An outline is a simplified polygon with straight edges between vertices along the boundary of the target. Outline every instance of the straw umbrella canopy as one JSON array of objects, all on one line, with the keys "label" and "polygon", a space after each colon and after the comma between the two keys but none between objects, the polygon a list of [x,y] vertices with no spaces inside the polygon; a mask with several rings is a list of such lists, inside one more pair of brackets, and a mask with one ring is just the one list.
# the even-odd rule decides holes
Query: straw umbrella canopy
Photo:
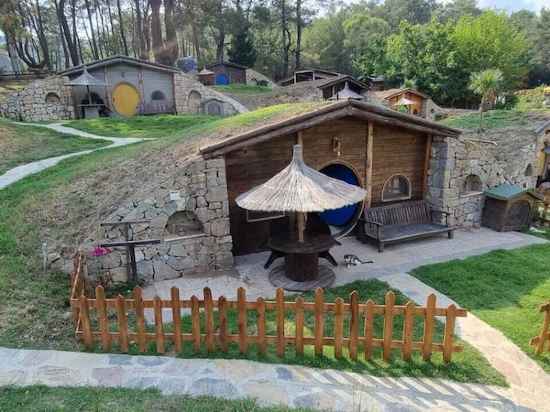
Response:
[{"label": "straw umbrella canopy", "polygon": [[303,214],[310,212],[321,212],[336,209],[363,201],[367,194],[364,189],[325,175],[307,166],[303,160],[302,145],[295,145],[293,149],[293,158],[290,164],[283,170],[266,182],[237,197],[236,202],[242,208],[254,211],[298,212],[298,228],[299,240],[303,241],[304,226],[303,221]]},{"label": "straw umbrella canopy", "polygon": [[84,66],[82,74],[76,78],[68,82],[67,85],[74,86],[85,86],[87,90],[88,98],[88,103],[92,105],[90,89],[90,86],[97,86],[101,87],[103,86],[107,86],[107,84],[101,80],[88,73],[86,66]]}]

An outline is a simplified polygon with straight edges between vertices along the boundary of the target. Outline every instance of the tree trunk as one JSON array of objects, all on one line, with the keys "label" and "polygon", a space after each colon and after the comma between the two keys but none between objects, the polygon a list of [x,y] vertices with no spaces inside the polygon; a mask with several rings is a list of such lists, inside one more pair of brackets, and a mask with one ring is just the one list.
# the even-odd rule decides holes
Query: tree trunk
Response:
[{"label": "tree trunk", "polygon": [[295,69],[299,69],[301,65],[301,42],[303,22],[302,21],[302,0],[296,0],[296,38],[295,61]]},{"label": "tree trunk", "polygon": [[289,62],[289,58],[291,41],[291,35],[288,26],[288,13],[286,5],[286,0],[281,0],[281,29],[282,33],[283,53],[283,58],[282,77],[284,78],[288,77]]},{"label": "tree trunk", "polygon": [[64,37],[65,41],[71,61],[73,66],[76,66],[80,64],[79,54],[78,51],[78,47],[71,34],[71,30],[68,23],[64,12],[65,4],[65,0],[59,0],[57,11],[57,15],[58,19],[61,29],[62,34]]},{"label": "tree trunk", "polygon": [[128,46],[127,43],[124,29],[124,25],[121,7],[120,0],[117,0],[117,6],[119,22],[119,26],[122,43],[124,52],[126,56],[129,56]]},{"label": "tree trunk", "polygon": [[164,21],[165,25],[166,37],[164,56],[164,64],[170,65],[170,66],[174,65],[178,57],[179,50],[178,45],[176,29],[174,19],[174,9],[175,7],[174,0],[164,0]]},{"label": "tree trunk", "polygon": [[145,60],[147,57],[145,51],[145,47],[143,27],[144,27],[141,6],[141,0],[134,0],[135,7],[136,11],[136,29],[137,45],[139,58]]},{"label": "tree trunk", "polygon": [[99,58],[98,48],[93,25],[91,11],[89,0],[84,0],[85,5],[87,13],[88,20],[90,28],[91,44],[92,53],[95,60],[98,60]]},{"label": "tree trunk", "polygon": [[153,54],[156,62],[161,62],[162,58],[163,44],[161,23],[160,16],[160,8],[163,0],[150,0],[151,8],[151,30],[152,42]]}]

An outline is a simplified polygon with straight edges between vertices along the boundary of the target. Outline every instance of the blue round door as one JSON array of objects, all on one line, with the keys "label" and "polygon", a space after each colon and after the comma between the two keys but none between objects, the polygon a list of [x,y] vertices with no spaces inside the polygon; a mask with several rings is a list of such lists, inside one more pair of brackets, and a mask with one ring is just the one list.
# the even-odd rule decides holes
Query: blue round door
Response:
[{"label": "blue round door", "polygon": [[229,83],[229,77],[224,73],[221,73],[217,74],[215,79],[216,85],[228,85]]},{"label": "blue round door", "polygon": [[[350,223],[356,214],[359,204],[352,205],[333,210],[326,211],[320,214],[321,219],[327,224],[331,226],[344,226]],[[326,175],[353,185],[360,186],[359,179],[349,167],[341,164],[332,164],[319,171]]]}]

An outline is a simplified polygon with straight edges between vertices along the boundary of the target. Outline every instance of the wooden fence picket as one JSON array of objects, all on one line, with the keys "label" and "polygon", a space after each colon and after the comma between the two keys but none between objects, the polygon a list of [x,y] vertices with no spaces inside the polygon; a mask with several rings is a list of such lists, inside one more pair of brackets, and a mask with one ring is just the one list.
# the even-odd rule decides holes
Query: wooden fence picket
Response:
[{"label": "wooden fence picket", "polygon": [[540,306],[539,311],[544,314],[544,318],[542,327],[540,333],[536,336],[530,340],[530,345],[535,348],[535,353],[538,355],[542,354],[544,351],[545,344],[548,343],[548,352],[550,352],[550,302],[549,302]]},{"label": "wooden fence picket", "polygon": [[[381,348],[383,360],[390,361],[393,350],[400,350],[402,358],[407,361],[411,359],[413,351],[419,351],[425,360],[429,360],[434,352],[441,352],[444,362],[451,362],[453,353],[463,349],[454,343],[455,318],[467,316],[467,312],[452,305],[446,308],[437,308],[435,295],[429,295],[425,306],[417,306],[412,301],[404,305],[396,304],[396,295],[390,290],[385,296],[385,304],[377,304],[370,299],[360,304],[358,293],[354,291],[349,296],[349,302],[337,297],[333,303],[325,301],[323,289],[316,289],[313,303],[299,296],[292,302],[285,302],[283,289],[277,289],[275,301],[266,301],[261,297],[252,302],[247,302],[245,288],[238,288],[236,301],[228,301],[223,295],[213,301],[211,289],[204,288],[204,300],[200,301],[196,296],[182,301],[178,288],[171,288],[169,301],[156,296],[152,299],[143,299],[142,289],[136,286],[131,297],[106,298],[104,289],[99,285],[95,290],[95,298],[87,298],[78,273],[71,275],[72,282],[70,303],[72,312],[79,315],[75,323],[77,338],[82,339],[86,348],[91,348],[97,341],[104,352],[110,351],[114,340],[118,342],[121,352],[128,352],[130,343],[136,343],[140,352],[146,352],[148,342],[154,342],[158,353],[166,352],[166,341],[173,343],[175,352],[181,352],[184,341],[192,341],[194,352],[199,353],[203,344],[207,352],[213,352],[217,346],[226,353],[230,342],[237,342],[241,353],[247,353],[250,344],[256,344],[259,353],[265,355],[269,344],[274,344],[278,357],[284,357],[287,345],[294,346],[297,355],[304,355],[306,345],[313,347],[315,356],[323,355],[325,345],[333,348],[335,357],[342,357],[346,347],[351,360],[357,360],[359,348],[363,348],[365,360],[372,360],[374,348]],[[541,353],[550,338],[550,303],[541,307],[546,313],[544,324],[540,334],[530,341],[537,353]],[[433,343],[437,316],[445,319],[443,341]],[[191,308],[191,333],[183,331],[181,310]],[[295,330],[294,336],[285,336],[286,313],[293,313]],[[154,315],[154,333],[145,332],[145,310],[152,310]],[[424,328],[421,340],[415,342],[414,327],[417,316],[423,319]],[[266,328],[268,310],[275,318],[276,334],[267,335]],[[305,336],[305,315],[314,317],[313,336]],[[248,332],[248,311],[256,311],[256,332]],[[394,338],[394,323],[396,317],[403,319],[402,336]],[[237,315],[238,325],[238,335],[229,330],[229,316]],[[325,334],[326,314],[334,318],[334,327]],[[383,322],[382,336],[375,336],[375,326]],[[163,310],[171,311],[172,319],[163,319]],[[134,330],[129,330],[128,319],[136,319]],[[116,310],[116,319],[111,319],[108,313]],[[202,325],[202,309],[204,309],[204,331]],[[349,320],[349,327],[344,327]]]}]

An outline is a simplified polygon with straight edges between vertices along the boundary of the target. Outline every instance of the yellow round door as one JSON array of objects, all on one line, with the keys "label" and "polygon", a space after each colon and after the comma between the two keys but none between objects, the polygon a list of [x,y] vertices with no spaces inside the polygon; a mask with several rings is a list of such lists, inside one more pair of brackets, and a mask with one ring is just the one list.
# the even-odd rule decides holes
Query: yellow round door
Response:
[{"label": "yellow round door", "polygon": [[112,97],[114,108],[118,114],[127,117],[133,116],[136,112],[138,106],[140,102],[140,95],[137,89],[131,85],[127,83],[120,83],[114,88],[113,92]]}]

